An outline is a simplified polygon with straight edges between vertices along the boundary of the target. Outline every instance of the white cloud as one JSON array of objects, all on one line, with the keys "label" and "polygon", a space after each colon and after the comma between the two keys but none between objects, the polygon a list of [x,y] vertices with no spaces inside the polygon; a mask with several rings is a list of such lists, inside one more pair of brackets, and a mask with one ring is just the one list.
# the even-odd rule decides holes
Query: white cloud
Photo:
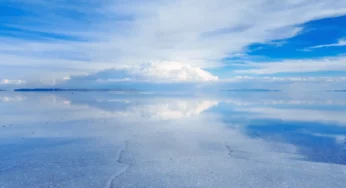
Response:
[{"label": "white cloud", "polygon": [[337,123],[340,125],[346,125],[346,116],[345,112],[335,111],[318,110],[300,109],[285,109],[265,107],[261,107],[257,108],[250,108],[244,109],[244,111],[252,113],[251,118],[262,118],[279,119],[287,121],[302,121],[311,122],[332,123]]},{"label": "white cloud", "polygon": [[243,70],[236,70],[235,73],[250,74],[264,74],[287,73],[300,73],[309,72],[332,71],[346,71],[346,56],[338,57],[323,58],[319,59],[287,60],[276,62],[267,62],[255,63],[251,62],[240,66],[242,66]]},{"label": "white cloud", "polygon": [[159,62],[155,63],[150,63],[142,64],[137,67],[131,67],[127,70],[132,77],[138,77],[145,80],[156,81],[213,81],[217,81],[218,77],[213,75],[208,72],[203,70],[200,68],[176,62]]},{"label": "white cloud", "polygon": [[339,39],[337,43],[327,44],[323,45],[319,45],[308,48],[309,49],[323,48],[328,47],[335,47],[342,46],[346,46],[346,39]]},{"label": "white cloud", "polygon": [[285,77],[267,76],[263,77],[247,76],[237,76],[235,77],[222,80],[222,82],[234,82],[249,81],[253,81],[272,82],[344,82],[346,81],[346,77],[341,76],[335,77],[327,77],[323,76],[315,77],[311,77],[307,76],[303,77]]},{"label": "white cloud", "polygon": [[22,96],[0,96],[0,102],[21,102],[25,100],[26,98]]},{"label": "white cloud", "polygon": [[[301,94],[305,92],[316,91],[341,90],[345,89],[346,76],[303,76],[299,77],[289,76],[237,76],[232,78],[224,79],[220,79],[218,83],[212,85],[206,86],[207,90],[205,91],[213,91],[235,89],[260,89],[281,90],[287,92],[294,93],[298,91]],[[267,95],[269,94],[265,93]]]},{"label": "white cloud", "polygon": [[111,114],[114,116],[122,117],[131,121],[134,120],[138,121],[138,120],[143,118],[149,120],[147,119],[154,120],[171,120],[184,118],[189,117],[198,116],[203,112],[214,106],[218,106],[218,101],[208,100],[196,100],[198,101],[190,100],[171,100],[169,101],[161,101],[160,103],[152,104],[133,105],[133,103],[127,103],[130,107],[124,111],[119,111]]},{"label": "white cloud", "polygon": [[71,79],[70,76],[66,76],[61,79],[65,80],[70,80]]},{"label": "white cloud", "polygon": [[[32,15],[26,15],[14,23],[7,23],[7,26],[32,32],[40,32],[45,34],[38,41],[33,37],[2,37],[3,42],[0,46],[0,75],[5,75],[5,77],[22,75],[23,79],[27,80],[60,78],[65,75],[84,74],[112,68],[118,69],[125,65],[132,66],[138,66],[146,62],[157,62],[163,66],[172,67],[165,62],[175,62],[204,69],[223,65],[221,59],[229,55],[242,53],[249,44],[268,41],[290,37],[296,35],[302,30],[299,24],[315,19],[336,16],[346,14],[346,2],[337,0],[301,0],[297,1],[287,0],[276,3],[270,0],[245,1],[229,0],[185,0],[167,1],[163,0],[141,1],[112,1],[106,0],[85,2],[81,1],[63,3],[27,0],[18,0],[27,6],[20,7]],[[52,34],[61,36],[57,39],[52,39],[47,36]],[[210,76],[196,69],[199,75]],[[10,68],[15,69],[14,74],[8,73]],[[173,68],[167,74],[172,74],[177,69]],[[184,79],[185,75],[180,73],[179,79]],[[73,15],[81,15],[77,18]],[[172,76],[168,76],[169,81]]]},{"label": "white cloud", "polygon": [[83,76],[72,77],[71,81],[74,81],[74,78],[79,81],[88,80],[92,80],[100,82],[121,82],[126,81],[149,82],[196,82],[213,81],[217,81],[218,77],[213,75],[209,72],[205,71],[200,68],[175,62],[166,62],[162,63],[149,63],[141,64],[137,66],[126,66],[122,68],[114,69],[109,69],[95,73]]},{"label": "white cloud", "polygon": [[1,80],[0,81],[0,85],[17,85],[24,84],[27,82],[23,80],[15,80],[3,79]]},{"label": "white cloud", "polygon": [[341,135],[340,133],[340,135],[326,134],[314,133],[316,134],[312,134],[313,136],[324,137],[328,137],[334,139],[337,144],[341,144],[341,145],[345,143],[346,139],[346,136],[345,135]]}]

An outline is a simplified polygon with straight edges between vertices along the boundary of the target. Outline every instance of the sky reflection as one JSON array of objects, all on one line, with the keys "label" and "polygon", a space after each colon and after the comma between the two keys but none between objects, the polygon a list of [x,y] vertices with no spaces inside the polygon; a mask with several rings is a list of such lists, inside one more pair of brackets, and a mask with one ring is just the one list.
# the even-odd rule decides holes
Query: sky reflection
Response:
[{"label": "sky reflection", "polygon": [[185,187],[227,187],[231,186],[252,187],[340,187],[346,183],[346,112],[343,97],[339,94],[311,96],[291,96],[278,92],[271,95],[235,93],[230,96],[224,94],[217,96],[202,96],[122,95],[98,92],[84,93],[80,92],[72,93],[65,92],[57,93],[23,93],[1,92],[0,99],[21,99],[19,100],[0,100],[0,112],[2,119],[0,123],[0,187],[44,187],[48,185],[55,187]]}]

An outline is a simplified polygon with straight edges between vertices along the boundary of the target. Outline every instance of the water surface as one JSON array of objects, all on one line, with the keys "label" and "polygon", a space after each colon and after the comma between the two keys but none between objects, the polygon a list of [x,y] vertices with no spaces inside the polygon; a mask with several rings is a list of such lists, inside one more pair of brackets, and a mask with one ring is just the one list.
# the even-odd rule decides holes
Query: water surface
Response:
[{"label": "water surface", "polygon": [[218,187],[222,188],[237,187],[275,188],[280,187],[324,187],[339,188],[346,184],[346,100],[344,93],[327,92],[323,93],[297,94],[278,92],[223,92],[215,96],[202,95],[136,94],[118,94],[110,92],[73,92],[37,93],[0,92],[0,188],[16,188],[20,187],[33,188],[59,187],[63,188],[128,187],[153,187],[158,188],[175,187]]}]

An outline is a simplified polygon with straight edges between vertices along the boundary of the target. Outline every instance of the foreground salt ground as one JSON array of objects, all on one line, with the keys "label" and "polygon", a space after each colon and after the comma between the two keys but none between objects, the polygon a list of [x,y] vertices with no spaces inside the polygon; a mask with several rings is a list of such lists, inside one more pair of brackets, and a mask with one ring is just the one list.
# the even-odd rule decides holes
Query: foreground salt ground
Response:
[{"label": "foreground salt ground", "polygon": [[[344,162],[345,156],[339,153],[340,160],[320,162],[314,161],[297,145],[259,137],[252,137],[247,134],[246,126],[251,118],[259,117],[287,119],[291,120],[296,106],[290,106],[289,118],[285,118],[283,113],[278,117],[269,117],[278,115],[271,110],[260,112],[252,109],[259,109],[262,104],[249,107],[242,104],[234,105],[234,98],[200,97],[176,97],[158,96],[146,97],[113,95],[108,93],[74,94],[23,94],[5,93],[1,98],[12,99],[0,102],[1,127],[0,138],[0,187],[8,188],[27,187],[31,188],[48,187],[80,188],[91,187],[214,187],[322,187],[342,188],[346,183],[346,167]],[[341,117],[346,117],[344,108],[330,111],[329,117],[307,118],[306,121],[330,123],[342,129],[340,133],[328,133],[329,137],[342,135],[344,125]],[[298,113],[310,112],[310,109],[299,108]],[[325,100],[316,99],[319,105]],[[266,106],[260,109],[276,108]],[[321,147],[327,147],[321,143]]]}]

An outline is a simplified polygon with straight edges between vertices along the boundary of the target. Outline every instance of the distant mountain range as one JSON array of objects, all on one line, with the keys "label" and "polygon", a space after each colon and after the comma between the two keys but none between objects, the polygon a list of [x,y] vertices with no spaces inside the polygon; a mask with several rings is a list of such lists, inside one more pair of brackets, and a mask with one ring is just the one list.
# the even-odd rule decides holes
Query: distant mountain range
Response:
[{"label": "distant mountain range", "polygon": [[19,92],[83,92],[100,91],[104,92],[106,91],[131,92],[138,92],[138,90],[134,89],[71,89],[53,88],[18,88],[20,89],[15,89],[12,91]]},{"label": "distant mountain range", "polygon": [[335,92],[346,92],[346,90],[330,90],[328,91]]}]

